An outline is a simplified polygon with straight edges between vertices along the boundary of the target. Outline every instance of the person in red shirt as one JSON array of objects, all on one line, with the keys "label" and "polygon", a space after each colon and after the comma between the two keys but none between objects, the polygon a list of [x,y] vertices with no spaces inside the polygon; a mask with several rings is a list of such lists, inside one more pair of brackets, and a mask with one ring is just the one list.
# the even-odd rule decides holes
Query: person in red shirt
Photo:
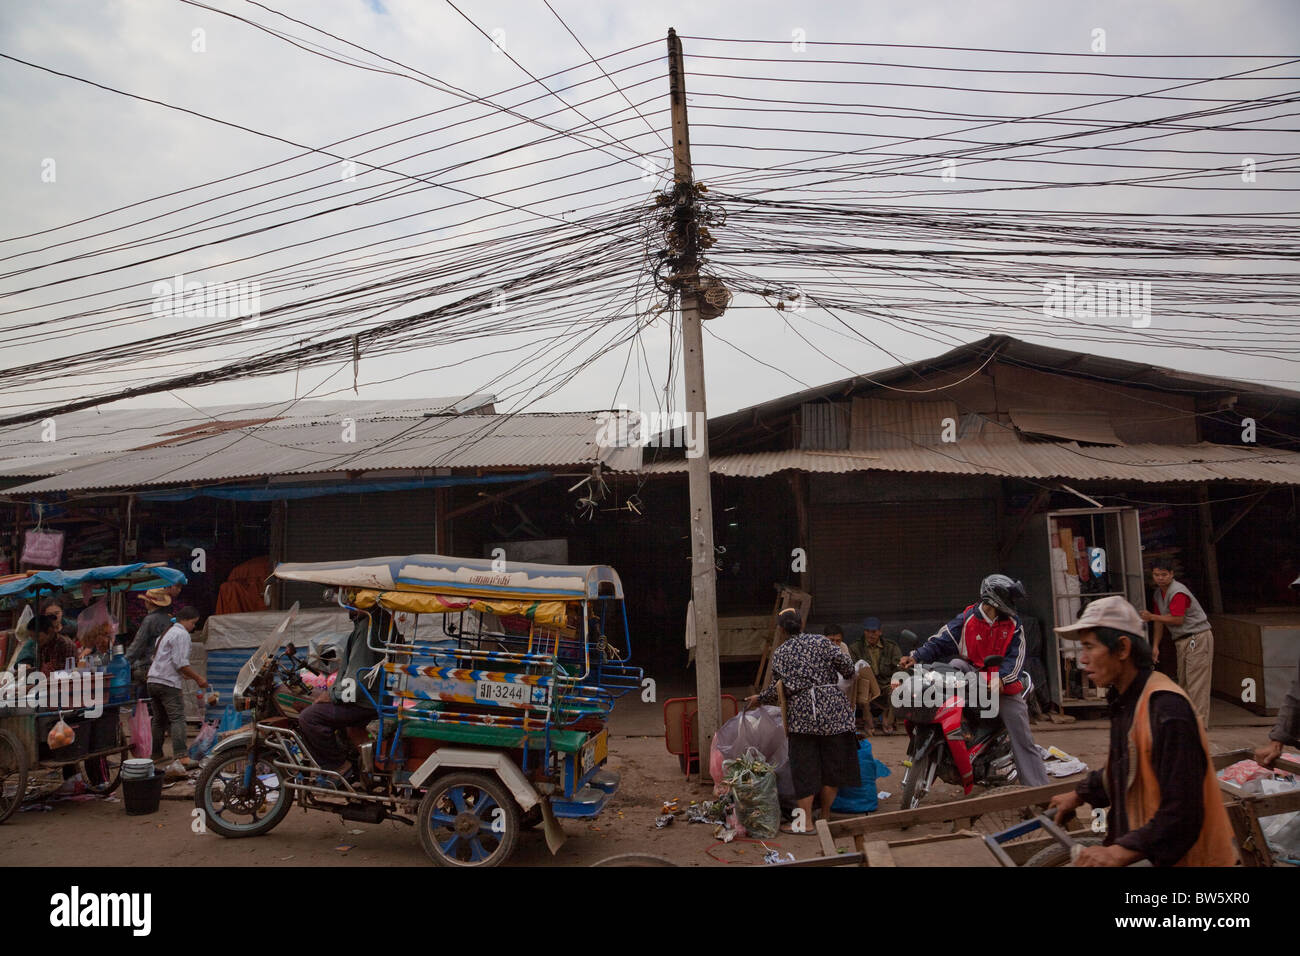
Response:
[{"label": "person in red shirt", "polygon": [[1213,636],[1206,613],[1190,590],[1175,578],[1168,562],[1156,561],[1152,566],[1152,579],[1155,586],[1152,593],[1152,610],[1140,612],[1142,621],[1155,623],[1152,644],[1154,661],[1158,661],[1158,649],[1165,627],[1169,630],[1177,655],[1177,683],[1186,690],[1199,717],[1208,731],[1209,727],[1210,693],[1213,651]]}]

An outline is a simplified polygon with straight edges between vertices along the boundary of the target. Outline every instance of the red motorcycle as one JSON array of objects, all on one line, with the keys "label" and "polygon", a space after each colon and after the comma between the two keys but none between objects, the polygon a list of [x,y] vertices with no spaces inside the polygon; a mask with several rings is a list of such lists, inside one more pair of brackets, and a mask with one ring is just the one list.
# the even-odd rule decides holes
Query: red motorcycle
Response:
[{"label": "red motorcycle", "polygon": [[[903,809],[917,808],[937,779],[962,787],[968,796],[975,783],[991,786],[1013,783],[1017,773],[1009,735],[996,713],[996,694],[990,691],[986,672],[969,672],[947,664],[923,665],[918,662],[906,679],[891,688],[896,715],[901,716],[910,739],[902,785],[901,804]],[[994,655],[984,659],[984,668],[997,668],[1003,657]]]}]

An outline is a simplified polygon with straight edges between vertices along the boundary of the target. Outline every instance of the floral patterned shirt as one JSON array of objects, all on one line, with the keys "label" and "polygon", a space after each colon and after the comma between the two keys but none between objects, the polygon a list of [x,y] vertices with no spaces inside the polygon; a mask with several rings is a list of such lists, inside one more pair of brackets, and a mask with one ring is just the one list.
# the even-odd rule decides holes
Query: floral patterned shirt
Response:
[{"label": "floral patterned shirt", "polygon": [[853,707],[836,683],[838,677],[853,677],[854,670],[849,657],[822,635],[802,633],[786,640],[774,651],[772,680],[759,696],[759,704],[777,703],[776,682],[782,680],[786,699],[787,733],[830,735],[854,731]]}]

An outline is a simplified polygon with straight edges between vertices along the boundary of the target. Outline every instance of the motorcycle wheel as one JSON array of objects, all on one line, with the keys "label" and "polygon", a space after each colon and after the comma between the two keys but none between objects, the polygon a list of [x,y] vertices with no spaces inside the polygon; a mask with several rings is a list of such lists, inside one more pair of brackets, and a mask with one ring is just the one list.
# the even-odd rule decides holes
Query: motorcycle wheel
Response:
[{"label": "motorcycle wheel", "polygon": [[285,784],[284,774],[270,762],[273,751],[264,751],[257,761],[251,787],[245,792],[243,780],[249,761],[249,752],[241,749],[219,755],[203,768],[196,783],[194,805],[204,812],[207,826],[225,838],[238,838],[265,835],[284,819],[292,805],[293,793]]},{"label": "motorcycle wheel", "polygon": [[431,783],[420,804],[417,823],[421,845],[434,864],[442,866],[490,867],[502,864],[511,854],[517,841],[521,826],[518,806],[504,786],[495,777],[473,772],[454,772],[438,778]]},{"label": "motorcycle wheel", "polygon": [[[1071,865],[1071,853],[1069,848],[1059,844],[1055,844],[1041,850],[1030,858],[1022,865],[1026,867],[1062,867]],[[1102,844],[1102,839],[1095,837],[1074,838],[1074,843],[1082,847],[1097,846]]]},{"label": "motorcycle wheel", "polygon": [[914,762],[905,772],[901,794],[901,809],[916,809],[932,786],[938,767],[939,753],[937,748],[932,747],[928,754],[919,761]]}]

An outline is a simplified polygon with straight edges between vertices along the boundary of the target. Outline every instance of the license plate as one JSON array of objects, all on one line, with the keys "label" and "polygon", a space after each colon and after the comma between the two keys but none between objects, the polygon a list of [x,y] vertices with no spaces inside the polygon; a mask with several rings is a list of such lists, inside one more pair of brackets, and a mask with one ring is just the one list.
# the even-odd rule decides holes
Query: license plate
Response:
[{"label": "license plate", "polygon": [[481,680],[476,682],[475,698],[495,703],[510,703],[524,705],[530,703],[530,685]]},{"label": "license plate", "polygon": [[608,739],[607,732],[603,731],[583,745],[581,756],[581,770],[584,775],[589,771],[607,759],[607,747]]}]

